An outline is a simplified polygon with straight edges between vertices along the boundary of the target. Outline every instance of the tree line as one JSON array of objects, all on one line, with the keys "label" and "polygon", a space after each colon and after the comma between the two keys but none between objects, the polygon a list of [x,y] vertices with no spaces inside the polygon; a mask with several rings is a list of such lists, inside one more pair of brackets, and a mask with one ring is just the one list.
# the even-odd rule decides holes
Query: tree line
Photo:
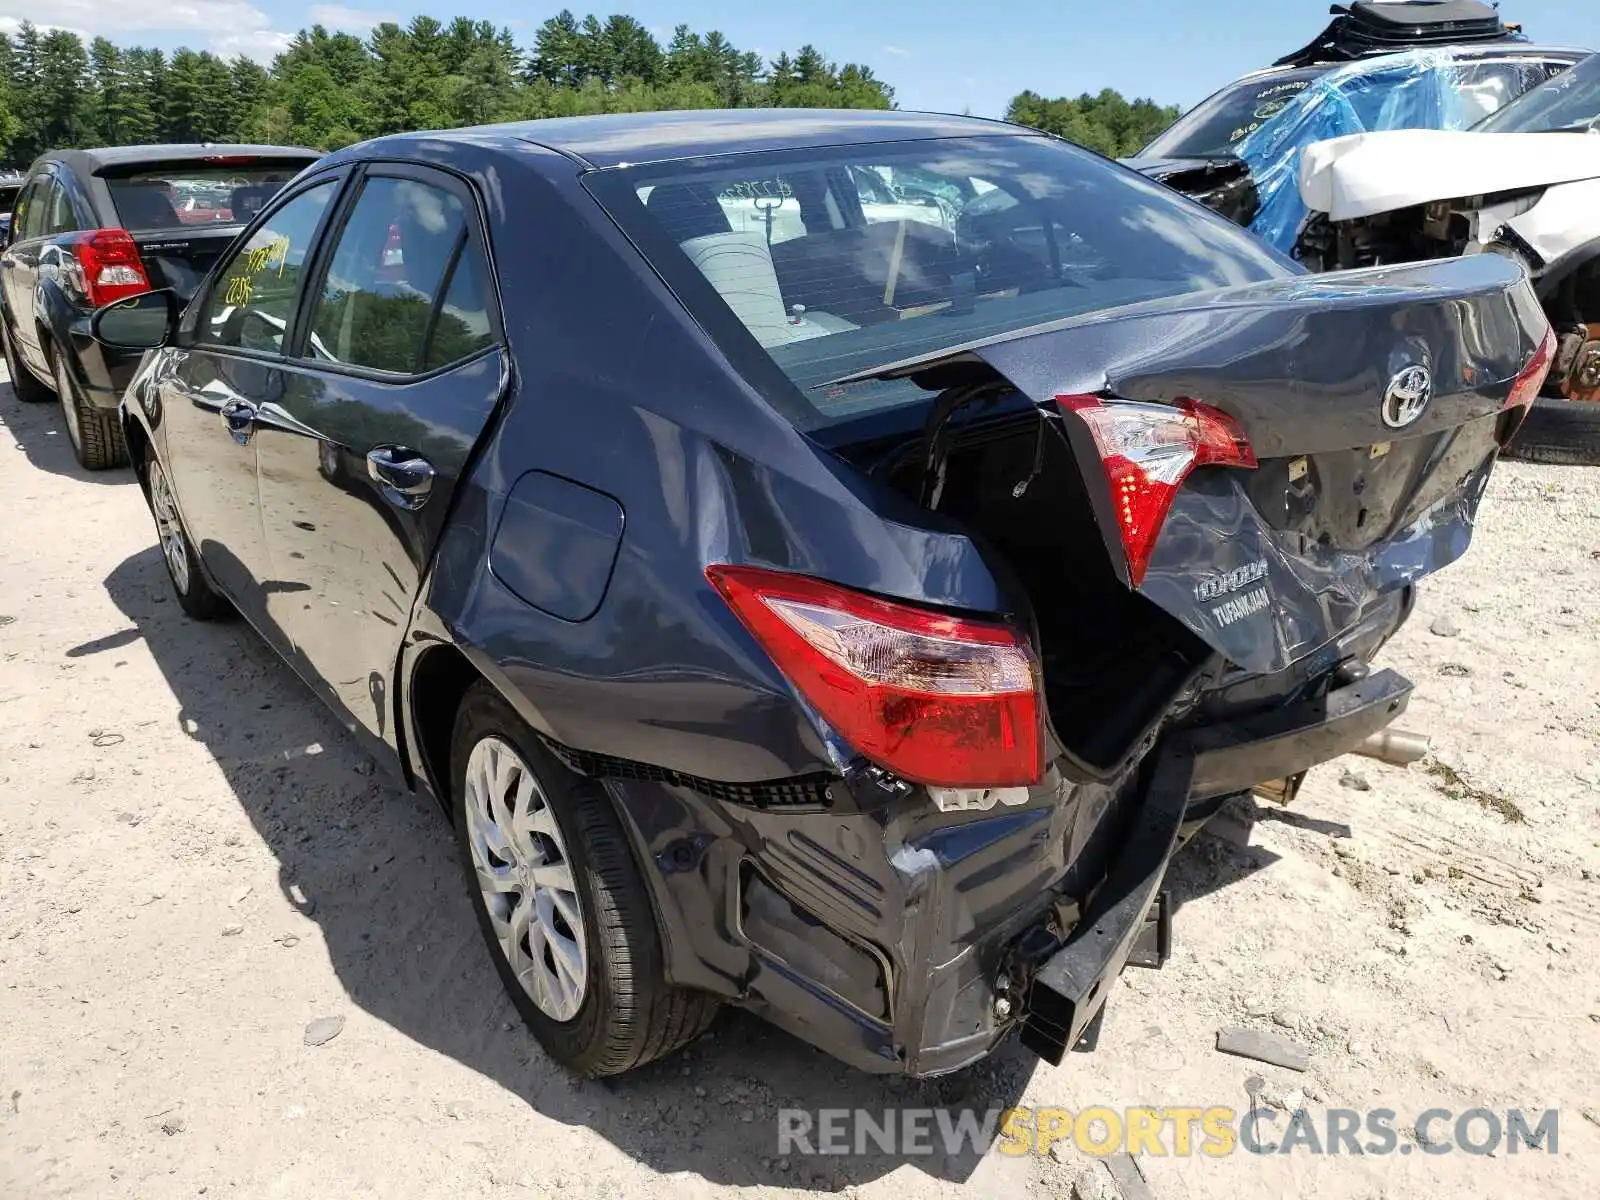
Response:
[{"label": "tree line", "polygon": [[1005,119],[1044,130],[1113,158],[1133,155],[1178,119],[1181,111],[1175,106],[1161,106],[1148,99],[1127,100],[1117,91],[1108,88],[1095,95],[1085,93],[1075,98],[1048,99],[1030,90],[1021,92],[1010,101]]},{"label": "tree line", "polygon": [[862,64],[837,65],[811,44],[768,60],[732,45],[721,32],[698,33],[680,24],[666,46],[631,16],[583,17],[565,10],[541,24],[530,48],[518,47],[509,29],[460,16],[447,23],[421,15],[405,26],[382,22],[364,38],[318,26],[300,32],[268,68],[244,57],[228,60],[210,52],[119,46],[100,36],[88,43],[69,29],[42,30],[25,21],[13,36],[0,34],[0,160],[21,168],[49,149],[160,142],[253,141],[331,150],[373,136],[401,131],[579,114],[721,107],[893,107],[893,89]]},{"label": "tree line", "polygon": [[[632,16],[583,17],[564,10],[538,27],[530,47],[518,47],[510,29],[463,17],[446,22],[420,15],[405,25],[378,23],[365,38],[316,26],[300,32],[268,67],[243,57],[228,60],[210,52],[117,45],[101,36],[86,44],[76,32],[22,24],[14,35],[0,34],[0,162],[22,168],[50,149],[161,142],[253,141],[331,149],[392,132],[591,113],[737,107],[892,108],[895,90],[862,64],[837,65],[811,44],[766,60],[714,31],[702,34],[680,24],[665,45]],[[1179,109],[1106,91],[1050,100],[1030,90],[1013,97],[1005,116],[1113,156],[1131,154],[1177,118]]]}]

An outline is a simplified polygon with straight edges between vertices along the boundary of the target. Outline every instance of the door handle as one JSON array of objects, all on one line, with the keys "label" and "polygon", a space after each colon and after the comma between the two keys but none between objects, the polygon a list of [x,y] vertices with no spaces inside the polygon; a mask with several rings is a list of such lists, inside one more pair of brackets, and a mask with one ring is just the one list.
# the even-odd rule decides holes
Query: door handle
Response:
[{"label": "door handle", "polygon": [[225,429],[231,439],[240,445],[245,445],[254,431],[257,408],[247,402],[234,400],[226,403],[219,408],[219,415]]},{"label": "door handle", "polygon": [[409,511],[420,509],[429,497],[436,473],[432,464],[418,454],[402,447],[380,446],[370,451],[366,457],[369,477],[378,484],[383,496],[396,506]]}]

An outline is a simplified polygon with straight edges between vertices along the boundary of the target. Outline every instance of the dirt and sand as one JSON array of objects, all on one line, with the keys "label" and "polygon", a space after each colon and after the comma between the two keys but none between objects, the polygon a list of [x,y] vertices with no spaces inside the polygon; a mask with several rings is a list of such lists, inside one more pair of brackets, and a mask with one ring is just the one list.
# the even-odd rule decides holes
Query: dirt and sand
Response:
[{"label": "dirt and sand", "polygon": [[[1186,849],[1175,865],[1176,955],[1163,972],[1129,971],[1115,990],[1097,1050],[1049,1069],[1014,1049],[954,1079],[917,1083],[861,1077],[744,1014],[727,1014],[690,1050],[617,1083],[577,1082],[553,1067],[514,1018],[478,937],[443,819],[424,799],[390,790],[332,717],[244,625],[189,623],[171,600],[148,514],[129,474],[88,475],[74,466],[57,409],[23,405],[0,387],[0,1196],[11,1197],[694,1197],[816,1188],[870,1199],[1097,1194],[1113,1185],[1104,1165],[1081,1156],[779,1157],[778,1107],[1248,1105],[1247,1084],[1270,1105],[1396,1110],[1403,1137],[1393,1156],[1143,1157],[1124,1194],[1171,1198],[1596,1196],[1600,1149],[1600,470],[1500,467],[1470,556],[1426,585],[1416,617],[1383,657],[1418,683],[1405,726],[1433,736],[1433,756],[1407,770],[1351,758],[1317,769],[1291,809],[1258,802]],[[1408,1122],[1427,1109],[1560,1110],[1559,1153],[1423,1154]],[[1215,1052],[1216,1031],[1234,1025],[1269,1031],[1311,1048],[1311,1070],[1301,1075]]]}]

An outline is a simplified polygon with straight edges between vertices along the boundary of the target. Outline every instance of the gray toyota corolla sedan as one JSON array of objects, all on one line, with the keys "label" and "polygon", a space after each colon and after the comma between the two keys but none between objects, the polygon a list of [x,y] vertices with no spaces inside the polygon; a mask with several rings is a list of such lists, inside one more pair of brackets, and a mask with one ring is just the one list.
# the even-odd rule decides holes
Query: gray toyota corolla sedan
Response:
[{"label": "gray toyota corolla sedan", "polygon": [[384,138],[325,157],[276,195],[186,305],[158,291],[101,308],[94,328],[107,344],[151,350],[122,402],[124,426],[180,602],[197,619],[242,613],[406,782],[433,793],[450,815],[487,946],[523,1016],[554,1059],[589,1075],[621,1073],[693,1039],[721,1003],[741,1004],[865,1070],[930,1076],[977,1061],[1011,1033],[1052,1061],[1085,1039],[1127,961],[1161,962],[1171,918],[1160,884],[1175,844],[1223,800],[1347,751],[1403,711],[1410,684],[1368,662],[1410,612],[1418,580],[1464,553],[1485,481],[1548,367],[1549,329],[1520,271],[1497,257],[1311,277],[1219,217],[1128,170],[1051,138],[996,122],[898,113],[750,111],[597,117]]}]

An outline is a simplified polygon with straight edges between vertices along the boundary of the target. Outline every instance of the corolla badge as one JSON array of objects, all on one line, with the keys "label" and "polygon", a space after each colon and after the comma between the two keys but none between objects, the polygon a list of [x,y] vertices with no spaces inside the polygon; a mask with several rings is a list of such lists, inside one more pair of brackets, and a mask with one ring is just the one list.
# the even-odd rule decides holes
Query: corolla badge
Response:
[{"label": "corolla badge", "polygon": [[1386,426],[1397,429],[1407,427],[1420,418],[1432,398],[1431,373],[1426,366],[1416,365],[1405,368],[1392,378],[1386,389],[1381,410],[1382,419]]}]

